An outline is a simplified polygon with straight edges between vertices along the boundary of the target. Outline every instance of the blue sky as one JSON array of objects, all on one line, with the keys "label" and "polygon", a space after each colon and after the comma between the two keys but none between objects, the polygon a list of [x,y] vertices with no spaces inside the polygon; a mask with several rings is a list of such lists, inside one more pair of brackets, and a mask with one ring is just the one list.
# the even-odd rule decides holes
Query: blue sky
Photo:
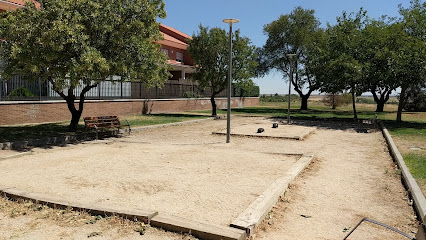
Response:
[{"label": "blue sky", "polygon": [[[398,5],[401,4],[405,8],[410,5],[409,0],[286,0],[265,0],[261,1],[249,0],[163,0],[166,4],[167,18],[159,20],[164,24],[173,27],[187,34],[192,35],[197,33],[199,24],[211,27],[220,27],[227,30],[229,26],[221,21],[226,18],[236,18],[240,20],[238,24],[233,25],[234,29],[240,29],[242,35],[250,38],[253,44],[259,47],[263,46],[267,38],[263,31],[263,26],[277,19],[283,14],[289,14],[295,7],[300,6],[306,9],[311,9],[315,10],[315,15],[320,21],[324,28],[327,22],[333,25],[336,21],[336,17],[341,15],[343,11],[350,12],[356,12],[362,7],[366,10],[369,17],[373,18],[377,18],[383,15],[394,16],[399,16],[398,11]],[[260,88],[262,94],[272,94],[276,93],[283,94],[288,92],[288,85],[283,79],[282,75],[278,73],[272,73],[264,77],[253,79]]]}]

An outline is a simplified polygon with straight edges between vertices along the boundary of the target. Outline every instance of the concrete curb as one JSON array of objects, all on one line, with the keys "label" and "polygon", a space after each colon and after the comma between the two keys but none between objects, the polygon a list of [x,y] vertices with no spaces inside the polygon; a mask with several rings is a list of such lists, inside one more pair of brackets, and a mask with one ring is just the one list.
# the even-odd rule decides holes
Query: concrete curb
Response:
[{"label": "concrete curb", "polygon": [[397,164],[401,171],[403,181],[414,203],[413,205],[415,210],[418,215],[419,220],[424,223],[426,211],[426,200],[421,190],[416,181],[413,177],[405,163],[404,160],[397,147],[388,131],[382,122],[379,122],[383,135],[386,140],[392,157]]},{"label": "concrete curb", "polygon": [[289,183],[295,179],[312,161],[314,157],[312,156],[307,156],[303,155],[286,173],[284,177],[279,178],[272,183],[252,204],[231,223],[231,227],[234,227],[240,229],[245,230],[248,235],[254,233],[259,225],[265,217],[270,211],[277,202],[282,194],[287,190]]},{"label": "concrete curb", "polygon": [[174,216],[165,214],[160,214],[153,217],[150,223],[151,226],[174,232],[191,234],[191,235],[201,239],[212,240],[241,240],[246,239],[246,235],[245,231],[238,229],[233,228],[214,225],[211,224],[198,222]]},{"label": "concrete curb", "polygon": [[81,205],[57,199],[54,199],[44,195],[40,194],[29,193],[19,189],[14,188],[0,187],[0,194],[8,198],[17,200],[20,199],[27,200],[54,208],[58,208],[62,209],[71,208],[74,210],[86,211],[87,212],[94,215],[109,216],[118,216],[127,219],[141,221],[145,223],[149,224],[152,218],[159,213],[155,211],[137,210],[111,209],[106,207],[90,206]]}]

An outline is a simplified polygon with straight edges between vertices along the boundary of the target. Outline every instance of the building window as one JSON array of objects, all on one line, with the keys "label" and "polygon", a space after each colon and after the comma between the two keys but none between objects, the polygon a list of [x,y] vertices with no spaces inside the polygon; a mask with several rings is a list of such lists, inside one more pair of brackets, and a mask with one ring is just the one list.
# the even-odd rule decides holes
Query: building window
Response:
[{"label": "building window", "polygon": [[161,51],[162,52],[168,56],[169,58],[169,50],[164,48],[162,48]]},{"label": "building window", "polygon": [[182,52],[176,52],[176,61],[182,63],[184,62],[184,56]]}]

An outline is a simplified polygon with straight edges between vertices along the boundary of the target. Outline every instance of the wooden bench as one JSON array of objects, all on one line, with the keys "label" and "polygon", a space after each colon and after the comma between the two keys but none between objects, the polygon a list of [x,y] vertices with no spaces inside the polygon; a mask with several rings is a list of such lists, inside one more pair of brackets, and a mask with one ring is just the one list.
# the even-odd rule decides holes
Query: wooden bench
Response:
[{"label": "wooden bench", "polygon": [[99,131],[104,131],[110,129],[115,130],[118,134],[120,130],[124,126],[128,127],[128,133],[130,134],[131,130],[130,125],[126,119],[127,124],[122,124],[117,116],[99,116],[97,117],[85,117],[83,118],[85,123],[85,130],[86,134],[89,129],[95,129],[96,131],[96,139],[98,139],[98,135]]}]

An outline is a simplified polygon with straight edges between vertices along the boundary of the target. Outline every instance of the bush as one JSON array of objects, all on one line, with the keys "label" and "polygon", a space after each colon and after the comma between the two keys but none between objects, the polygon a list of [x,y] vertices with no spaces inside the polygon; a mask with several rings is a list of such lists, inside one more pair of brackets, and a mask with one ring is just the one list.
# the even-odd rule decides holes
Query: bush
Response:
[{"label": "bush", "polygon": [[9,93],[8,97],[32,97],[36,96],[25,87],[23,86],[20,87],[15,89],[10,93]]},{"label": "bush", "polygon": [[326,94],[322,100],[322,103],[323,101],[324,105],[329,106],[333,109],[337,109],[336,108],[345,104],[346,97],[345,99],[344,95],[336,94],[328,94],[327,96]]},{"label": "bush", "polygon": [[260,93],[260,89],[259,86],[255,85],[253,81],[252,80],[248,80],[250,81],[239,83],[234,83],[234,96],[237,97],[259,97]]},{"label": "bush", "polygon": [[374,99],[371,98],[359,97],[356,99],[356,103],[369,104],[376,104],[374,100]]},{"label": "bush", "polygon": [[199,94],[195,93],[192,91],[187,91],[184,93],[184,97],[187,98],[200,98],[201,96]]},{"label": "bush", "polygon": [[[286,95],[279,95],[277,92],[276,94],[266,95],[261,95],[260,97],[260,101],[263,102],[288,102],[288,94]],[[295,94],[291,94],[290,96],[290,100],[293,102],[296,101],[300,101],[300,97],[299,96]]]},{"label": "bush", "polygon": [[404,106],[404,110],[411,111],[419,112],[420,111],[426,111],[426,88],[416,87],[412,87],[414,88],[407,89],[406,96],[406,100]]}]

